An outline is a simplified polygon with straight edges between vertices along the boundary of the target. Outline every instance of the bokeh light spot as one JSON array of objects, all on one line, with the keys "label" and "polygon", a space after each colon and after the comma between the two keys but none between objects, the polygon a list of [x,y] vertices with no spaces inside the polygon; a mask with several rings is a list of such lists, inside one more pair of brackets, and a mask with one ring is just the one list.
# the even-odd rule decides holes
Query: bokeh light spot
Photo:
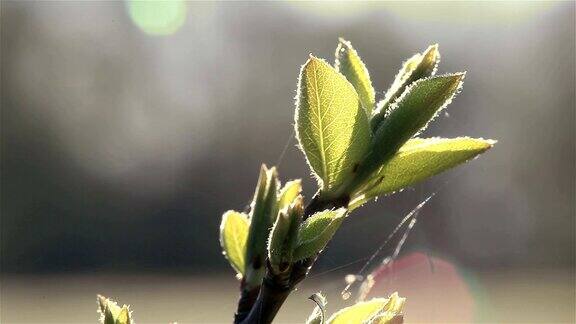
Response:
[{"label": "bokeh light spot", "polygon": [[471,286],[456,265],[447,260],[436,257],[427,257],[424,253],[414,252],[394,262],[392,266],[383,266],[375,270],[372,274],[375,283],[368,297],[378,297],[387,296],[392,292],[396,291],[408,300],[405,311],[406,322],[445,323],[469,323],[474,322],[476,316],[478,304],[476,291],[471,291],[481,289],[477,285]]},{"label": "bokeh light spot", "polygon": [[147,34],[152,35],[169,35],[174,33],[186,22],[187,10],[185,1],[179,0],[153,1],[128,0],[127,5],[130,17],[134,24]]}]

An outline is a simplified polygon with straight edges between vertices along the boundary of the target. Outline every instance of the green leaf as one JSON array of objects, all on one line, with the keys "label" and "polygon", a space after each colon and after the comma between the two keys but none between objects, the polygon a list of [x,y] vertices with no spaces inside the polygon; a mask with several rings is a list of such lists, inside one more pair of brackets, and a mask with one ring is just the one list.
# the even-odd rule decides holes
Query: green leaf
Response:
[{"label": "green leaf", "polygon": [[248,237],[249,225],[248,216],[245,214],[231,210],[223,213],[222,222],[220,228],[220,243],[223,250],[223,253],[238,274],[243,275],[245,271],[246,242]]},{"label": "green leaf", "polygon": [[405,62],[396,76],[394,81],[391,86],[387,91],[384,98],[381,102],[383,104],[390,104],[403,93],[407,86],[416,81],[423,78],[426,78],[435,74],[440,58],[440,54],[438,48],[438,43],[430,46],[422,53],[417,53]]},{"label": "green leaf", "polygon": [[131,324],[130,312],[127,306],[125,305],[124,305],[121,310],[116,320],[116,324]]},{"label": "green leaf", "polygon": [[101,320],[100,318],[101,323],[108,324],[115,324],[116,319],[121,311],[121,307],[118,306],[116,302],[101,295],[97,295],[97,299],[99,307],[98,311],[101,315]]},{"label": "green leaf", "polygon": [[289,260],[284,260],[286,252],[290,253],[292,252],[285,251],[286,246],[285,245],[290,229],[291,221],[289,215],[286,211],[281,211],[278,216],[274,225],[270,233],[270,236],[268,248],[268,254],[269,261],[273,269],[278,272],[283,272],[288,265]]},{"label": "green leaf", "polygon": [[375,298],[369,301],[359,302],[352,306],[344,308],[332,315],[328,321],[329,324],[339,324],[362,323],[367,322],[374,317],[381,311],[388,301],[388,299],[382,298]]},{"label": "green leaf", "polygon": [[107,305],[105,309],[103,324],[114,324],[116,323],[115,318],[116,320],[117,314],[115,317],[115,315],[110,307]]},{"label": "green leaf", "polygon": [[353,87],[346,79],[323,60],[311,56],[301,70],[299,80],[296,105],[296,134],[301,148],[305,154],[308,163],[314,172],[322,191],[326,193],[334,192],[344,181],[349,179],[367,150],[370,142],[370,132],[368,119],[356,92]]},{"label": "green leaf", "polygon": [[403,316],[402,314],[396,314],[389,312],[384,312],[384,313],[376,315],[373,319],[368,322],[370,324],[400,324],[404,323]]},{"label": "green leaf", "polygon": [[98,306],[98,311],[101,315],[100,322],[104,324],[131,324],[131,316],[128,305],[124,305],[120,307],[112,300],[100,295],[97,295]]},{"label": "green leaf", "polygon": [[492,140],[478,139],[466,137],[461,137],[452,139],[440,138],[427,138],[425,139],[417,138],[409,140],[375,175],[372,182],[374,185],[365,192],[365,198],[369,199],[377,196],[391,193],[419,182],[467,161],[484,152],[490,148],[496,143]]},{"label": "green leaf", "polygon": [[286,183],[282,189],[280,190],[278,202],[278,206],[279,210],[281,210],[290,205],[301,192],[302,191],[301,180],[297,179],[298,180],[293,180]]},{"label": "green leaf", "polygon": [[382,298],[376,298],[366,301],[357,303],[353,306],[347,307],[332,315],[328,322],[330,324],[366,323],[375,324],[401,324],[403,320],[402,317],[402,313],[406,298],[399,297],[397,293],[393,293],[388,299]]},{"label": "green leaf", "polygon": [[298,231],[304,212],[303,201],[302,196],[298,196],[290,206],[286,209],[281,211],[278,216],[270,234],[268,250],[269,256],[269,261],[273,269],[276,273],[285,272],[292,261],[292,256],[297,243]]},{"label": "green leaf", "polygon": [[98,311],[100,314],[104,314],[107,304],[108,300],[107,298],[101,295],[97,295]]},{"label": "green leaf", "polygon": [[405,91],[406,87],[417,80],[431,76],[435,74],[440,58],[440,54],[438,50],[438,44],[429,46],[423,53],[417,53],[405,62],[396,76],[394,81],[389,89],[386,93],[384,99],[378,103],[374,116],[371,121],[372,130],[376,130],[386,115],[386,112],[391,104]]},{"label": "green leaf", "polygon": [[403,317],[402,313],[406,299],[399,297],[396,292],[389,297],[388,301],[380,313],[370,320],[370,324],[403,324]]},{"label": "green leaf", "polygon": [[246,247],[245,268],[244,277],[247,289],[251,289],[260,285],[265,272],[265,263],[267,255],[267,246],[270,230],[275,219],[278,213],[278,199],[277,195],[278,177],[275,167],[269,169],[264,165],[262,165],[250,215],[250,223]]},{"label": "green leaf", "polygon": [[341,224],[346,214],[347,211],[344,207],[336,210],[327,210],[314,214],[303,222],[299,229],[297,246],[293,256],[294,261],[298,261],[312,256],[323,250],[335,233]]},{"label": "green leaf", "polygon": [[381,124],[375,134],[371,149],[360,168],[357,176],[351,186],[355,189],[364,185],[367,179],[385,163],[412,137],[425,128],[430,121],[445,107],[450,103],[456,93],[461,87],[465,73],[458,73],[433,77],[419,80],[413,83],[393,105],[389,111],[388,115]]},{"label": "green leaf", "polygon": [[324,324],[326,315],[325,316],[327,302],[326,297],[319,292],[318,292],[309,297],[309,299],[315,302],[316,306],[313,311],[311,315],[307,318],[306,324]]},{"label": "green leaf", "polygon": [[375,104],[375,91],[371,82],[369,73],[365,65],[362,61],[356,50],[352,47],[351,43],[341,38],[340,37],[336,52],[335,69],[346,77],[346,78],[354,87],[365,110],[368,117],[370,117]]}]

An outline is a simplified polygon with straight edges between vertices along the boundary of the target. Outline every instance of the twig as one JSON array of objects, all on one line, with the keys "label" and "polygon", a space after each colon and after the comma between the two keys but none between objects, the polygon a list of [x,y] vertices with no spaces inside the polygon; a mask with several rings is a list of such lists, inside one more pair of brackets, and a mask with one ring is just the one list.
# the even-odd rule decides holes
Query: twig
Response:
[{"label": "twig", "polygon": [[[300,261],[294,263],[289,271],[280,275],[274,273],[270,266],[267,267],[267,271],[258,295],[247,317],[239,321],[235,320],[235,324],[270,324],[290,293],[300,282],[306,278],[311,268],[315,262],[319,254],[310,258]],[[304,220],[317,212],[329,209],[347,207],[349,202],[349,196],[327,201],[322,201],[317,193],[306,207],[304,213]],[[243,302],[242,297],[240,302]]]}]

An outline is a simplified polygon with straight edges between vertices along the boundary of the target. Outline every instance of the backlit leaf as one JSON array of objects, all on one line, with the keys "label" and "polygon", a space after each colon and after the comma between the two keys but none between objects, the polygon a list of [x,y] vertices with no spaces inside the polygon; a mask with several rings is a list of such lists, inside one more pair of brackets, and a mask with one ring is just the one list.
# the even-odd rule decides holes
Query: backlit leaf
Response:
[{"label": "backlit leaf", "polygon": [[268,250],[269,260],[273,270],[277,272],[284,272],[289,264],[292,260],[292,256],[297,243],[299,227],[303,217],[304,211],[302,196],[298,196],[290,206],[280,212],[272,229],[270,235]]},{"label": "backlit leaf", "polygon": [[105,310],[107,306],[108,300],[107,298],[101,295],[97,295],[98,311],[100,314],[104,314]]},{"label": "backlit leaf", "polygon": [[370,324],[403,324],[403,317],[402,313],[406,299],[399,297],[396,292],[389,297],[388,301],[380,313],[370,320]]},{"label": "backlit leaf", "polygon": [[225,213],[222,218],[222,222],[220,228],[220,242],[224,254],[232,266],[238,274],[244,274],[245,268],[246,243],[249,229],[249,222],[246,214],[230,210]]},{"label": "backlit leaf", "polygon": [[280,268],[284,262],[283,257],[286,239],[290,230],[291,221],[289,215],[286,211],[281,211],[278,216],[276,220],[270,233],[270,236],[268,248],[268,255],[269,261],[274,270],[280,271]]},{"label": "backlit leaf", "polygon": [[115,324],[117,315],[114,314],[112,310],[112,308],[107,305],[105,309],[104,317],[103,322],[105,324]]},{"label": "backlit leaf", "polygon": [[124,305],[121,310],[116,320],[116,324],[131,324],[130,312],[127,306],[125,305]]},{"label": "backlit leaf", "polygon": [[352,47],[351,43],[341,38],[340,37],[336,52],[335,69],[346,77],[347,80],[353,85],[366,112],[366,116],[371,116],[375,103],[375,91],[371,82],[369,73],[365,65],[362,61],[356,50]]},{"label": "backlit leaf", "polygon": [[296,133],[300,146],[305,154],[308,163],[318,179],[322,192],[332,192],[345,181],[349,179],[367,150],[370,142],[370,130],[366,114],[355,90],[342,74],[337,72],[323,60],[311,56],[301,70],[298,87],[296,117]]},{"label": "backlit leaf", "polygon": [[100,322],[104,324],[132,324],[131,313],[128,306],[124,305],[120,308],[117,303],[110,299],[100,295],[97,296],[98,306],[98,311],[101,315]]},{"label": "backlit leaf", "polygon": [[341,324],[362,323],[367,322],[374,317],[381,311],[388,301],[388,299],[382,298],[375,298],[369,301],[360,302],[352,306],[347,307],[342,309],[336,313],[332,315],[328,321],[328,324]]},{"label": "backlit leaf", "polygon": [[323,250],[341,224],[346,213],[346,209],[342,208],[337,210],[328,210],[316,213],[304,221],[300,227],[298,235],[298,241],[296,249],[292,258],[296,261],[310,257]]},{"label": "backlit leaf", "polygon": [[383,120],[390,105],[405,91],[406,87],[417,80],[431,76],[435,74],[440,59],[440,55],[437,44],[429,46],[423,53],[417,53],[405,62],[396,76],[394,81],[386,93],[384,99],[378,102],[374,116],[371,121],[372,129],[375,131]]},{"label": "backlit leaf", "polygon": [[367,198],[388,194],[419,182],[467,161],[484,152],[493,146],[496,141],[462,137],[449,139],[441,138],[413,139],[408,141],[391,160],[386,163],[378,172],[374,177],[378,184],[366,192]]},{"label": "backlit leaf", "polygon": [[392,106],[387,116],[381,124],[375,134],[371,149],[361,166],[355,181],[354,185],[364,185],[365,181],[381,166],[385,163],[412,137],[424,129],[427,125],[437,114],[441,110],[449,104],[461,86],[464,73],[457,73],[422,79],[414,82]]},{"label": "backlit leaf", "polygon": [[250,215],[249,214],[250,222],[246,246],[245,268],[244,277],[247,289],[259,286],[265,273],[265,264],[267,256],[268,241],[270,230],[278,214],[278,199],[277,195],[278,185],[278,177],[276,169],[273,167],[269,169],[264,165],[262,165]]},{"label": "backlit leaf", "polygon": [[328,322],[330,324],[368,323],[371,324],[400,324],[403,322],[402,313],[406,298],[399,297],[397,293],[393,293],[388,299],[384,298],[375,298],[368,301],[359,302],[352,306],[343,309],[332,315]]},{"label": "backlit leaf", "polygon": [[296,197],[302,192],[301,180],[299,179],[287,182],[284,186],[280,191],[278,197],[278,206],[279,210],[283,209],[292,203]]}]

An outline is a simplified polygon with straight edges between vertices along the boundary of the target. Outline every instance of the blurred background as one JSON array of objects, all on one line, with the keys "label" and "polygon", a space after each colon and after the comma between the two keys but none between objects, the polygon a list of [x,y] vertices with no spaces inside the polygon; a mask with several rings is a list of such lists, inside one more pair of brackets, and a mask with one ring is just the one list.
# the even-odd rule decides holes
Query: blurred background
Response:
[{"label": "blurred background", "polygon": [[[238,291],[232,270],[220,253],[218,230],[221,214],[228,209],[244,209],[252,196],[260,164],[278,165],[283,180],[303,177],[306,197],[311,197],[316,189],[293,135],[294,96],[299,69],[310,53],[332,61],[339,35],[353,42],[369,69],[380,99],[405,59],[437,42],[443,57],[438,72],[468,71],[463,91],[423,135],[451,137],[462,135],[498,139],[495,148],[472,162],[401,193],[367,205],[347,220],[306,281],[278,316],[278,323],[303,322],[314,306],[306,297],[319,289],[328,294],[330,313],[347,303],[340,296],[346,274],[356,273],[403,217],[431,193],[438,193],[422,210],[396,264],[379,281],[373,293],[382,297],[395,289],[408,298],[406,322],[510,322],[575,323],[575,2],[375,2],[313,3],[291,2],[166,2],[162,3],[1,1],[1,323],[96,323],[95,293],[103,293],[133,306],[137,323],[191,323],[230,322]],[[370,269],[395,248],[387,245]]]}]

